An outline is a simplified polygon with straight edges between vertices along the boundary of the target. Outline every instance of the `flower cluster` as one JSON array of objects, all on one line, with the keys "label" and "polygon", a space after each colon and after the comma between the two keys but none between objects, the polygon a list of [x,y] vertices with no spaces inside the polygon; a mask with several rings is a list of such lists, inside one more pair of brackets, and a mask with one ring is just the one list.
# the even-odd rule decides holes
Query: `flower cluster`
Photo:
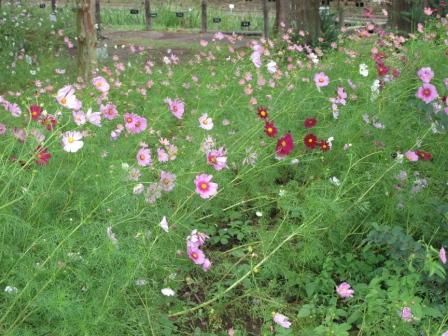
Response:
[{"label": "flower cluster", "polygon": [[201,248],[205,243],[209,236],[194,229],[187,238],[187,253],[189,257],[196,265],[200,265],[204,271],[208,271],[211,267],[212,263],[205,255]]}]

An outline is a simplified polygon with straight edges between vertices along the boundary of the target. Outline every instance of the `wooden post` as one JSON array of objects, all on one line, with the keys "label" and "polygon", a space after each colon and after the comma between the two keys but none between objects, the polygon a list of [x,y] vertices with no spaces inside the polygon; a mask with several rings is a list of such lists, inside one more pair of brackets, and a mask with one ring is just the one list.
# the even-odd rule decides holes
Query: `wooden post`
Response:
[{"label": "wooden post", "polygon": [[146,26],[146,30],[151,30],[152,26],[151,10],[150,1],[151,0],[145,0],[144,4],[145,8],[145,14]]},{"label": "wooden post", "polygon": [[206,33],[207,31],[207,1],[205,0],[201,0],[201,33]]},{"label": "wooden post", "polygon": [[269,13],[268,9],[267,0],[263,0],[263,11],[264,29],[264,38],[267,39],[269,38]]},{"label": "wooden post", "polygon": [[97,31],[97,37],[100,38],[101,36],[101,7],[100,0],[95,0],[95,16]]},{"label": "wooden post", "polygon": [[52,12],[56,12],[56,0],[51,0],[51,8]]},{"label": "wooden post", "polygon": [[77,39],[77,54],[78,76],[82,78],[86,82],[91,78],[93,69],[96,65],[96,40],[95,17],[95,0],[76,0],[76,14],[78,38]]}]

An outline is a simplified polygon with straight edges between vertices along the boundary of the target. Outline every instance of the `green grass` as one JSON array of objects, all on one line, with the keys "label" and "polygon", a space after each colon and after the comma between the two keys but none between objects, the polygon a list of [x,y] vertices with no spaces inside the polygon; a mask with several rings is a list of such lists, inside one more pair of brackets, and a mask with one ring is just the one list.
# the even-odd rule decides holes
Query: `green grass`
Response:
[{"label": "green grass", "polygon": [[[415,71],[426,65],[432,67],[440,96],[448,94],[443,82],[448,75],[443,38],[447,26],[427,26],[441,37],[434,40],[423,37],[408,41],[398,54],[394,48],[378,47],[387,54],[386,65],[400,70],[400,76],[385,85],[377,100],[371,100],[371,86],[377,75],[370,51],[378,40],[341,39],[338,44],[343,50],[325,50],[319,65],[313,65],[301,54],[286,51],[279,40],[263,59],[263,67],[257,70],[249,59],[250,48],[231,53],[221,44],[212,44],[177,65],[164,66],[160,55],[146,54],[130,56],[123,73],[115,73],[115,62],[110,59],[99,65],[100,70],[106,65],[113,73],[100,72],[112,86],[107,100],[117,105],[119,120],[103,120],[101,129],[92,125],[76,126],[70,112],[55,101],[56,90],[76,81],[76,64],[60,37],[51,32],[62,28],[73,41],[74,29],[68,12],[52,27],[40,11],[32,10],[30,18],[20,17],[20,29],[9,21],[18,13],[7,6],[8,19],[0,27],[1,36],[9,36],[8,44],[0,51],[0,96],[22,107],[22,117],[14,118],[0,106],[0,120],[9,130],[0,140],[0,335],[225,335],[232,326],[238,335],[417,335],[439,336],[448,329],[446,267],[438,259],[438,249],[448,244],[446,167],[447,163],[446,133],[432,133],[430,118],[443,118],[443,111],[434,116],[414,95],[420,83]],[[265,105],[281,136],[290,130],[295,142],[295,150],[284,160],[274,159],[276,139],[266,137],[255,109],[260,105]],[[147,186],[159,180],[160,170],[176,173],[176,187],[152,205],[132,191],[137,182]],[[204,250],[214,265],[207,273],[190,261],[186,253],[186,238],[194,228],[211,236]],[[46,137],[44,144],[53,156],[45,167],[34,163],[37,141],[31,136],[22,144],[13,137],[12,128],[39,129]],[[148,130],[138,135],[123,134],[114,142],[109,136],[128,111],[148,118]],[[199,148],[208,135],[215,139],[216,147],[226,147],[229,169],[214,171]],[[38,103],[50,114],[61,112],[57,128],[50,132],[28,117],[27,106]],[[200,173],[212,174],[220,192],[208,201],[195,194],[194,179]],[[71,130],[90,131],[80,152],[66,153],[60,143],[61,133]],[[98,91],[89,83],[75,92],[85,110],[98,111]],[[391,154],[418,148],[432,153],[433,161],[397,162]],[[332,151],[306,150],[302,138],[311,131],[321,139],[334,138]],[[157,152],[162,136],[178,147],[177,159],[165,163],[157,162]],[[341,86],[350,94],[338,120],[333,119],[329,100]],[[183,120],[175,119],[164,102],[165,97],[184,99],[187,108]],[[139,169],[135,158],[142,141],[151,147],[153,166]],[[356,290],[353,298],[341,300],[334,288],[345,280]],[[273,311],[289,316],[293,329],[284,329],[272,322]],[[331,78],[330,86],[317,90],[312,77],[322,70]],[[271,58],[277,62],[283,74],[275,78],[267,72],[265,65]],[[213,130],[200,129],[198,119],[205,112],[214,120]],[[415,320],[405,323],[400,317],[401,308],[411,307]],[[364,113],[386,125],[380,130],[362,121]],[[129,180],[126,164],[141,171],[140,182]],[[35,79],[54,87],[49,93],[36,93]],[[429,186],[416,193],[411,192],[417,180],[425,178]],[[305,129],[302,122],[310,116],[319,120],[314,129]],[[367,63],[371,72],[367,78],[359,75],[359,63]],[[254,166],[243,164],[248,152],[257,152]],[[20,55],[19,42],[26,46],[25,54],[34,58],[30,65]],[[170,229],[167,234],[158,226],[163,216],[167,217]],[[176,292],[176,297],[164,297],[160,291],[168,286]],[[156,64],[149,74],[143,68],[148,58]],[[401,184],[396,177],[402,170],[409,176]],[[256,85],[260,76],[275,85]],[[107,234],[110,227],[119,243],[115,245]],[[17,287],[17,293],[4,293],[5,286]],[[342,184],[338,187],[329,181],[336,176]],[[66,69],[65,75],[55,74],[56,67]],[[247,72],[254,78],[240,84]],[[149,79],[155,83],[151,88],[145,86]],[[245,95],[249,83],[254,92]],[[122,83],[119,88],[112,85],[117,79]],[[146,87],[145,97],[138,90]],[[249,104],[253,96],[258,104]],[[347,51],[357,51],[355,58]]]}]

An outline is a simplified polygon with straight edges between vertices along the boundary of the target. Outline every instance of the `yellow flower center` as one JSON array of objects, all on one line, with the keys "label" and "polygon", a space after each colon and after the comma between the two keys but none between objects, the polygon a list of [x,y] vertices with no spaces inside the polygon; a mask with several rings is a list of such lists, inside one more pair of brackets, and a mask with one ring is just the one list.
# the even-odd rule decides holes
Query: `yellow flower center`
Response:
[{"label": "yellow flower center", "polygon": [[281,146],[284,147],[286,146],[286,141],[283,140],[281,143]]},{"label": "yellow flower center", "polygon": [[268,133],[272,133],[273,132],[273,128],[269,127],[267,130]]},{"label": "yellow flower center", "polygon": [[70,143],[70,144],[75,142],[75,138],[71,136],[67,138],[67,142]]},{"label": "yellow flower center", "polygon": [[208,186],[208,184],[203,182],[203,183],[200,184],[200,189],[203,190],[207,190]]},{"label": "yellow flower center", "polygon": [[68,104],[67,103],[67,100],[64,96],[61,100],[61,104],[64,105]]}]

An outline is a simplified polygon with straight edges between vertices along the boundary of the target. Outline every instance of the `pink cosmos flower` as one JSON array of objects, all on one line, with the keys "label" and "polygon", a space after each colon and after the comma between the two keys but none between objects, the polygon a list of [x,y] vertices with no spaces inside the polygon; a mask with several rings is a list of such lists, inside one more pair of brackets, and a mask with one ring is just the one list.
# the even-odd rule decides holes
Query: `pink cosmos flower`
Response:
[{"label": "pink cosmos flower", "polygon": [[212,175],[203,174],[199,174],[201,175],[196,176],[194,183],[195,183],[196,189],[196,193],[198,193],[201,198],[206,199],[207,199],[216,195],[217,194],[218,184],[211,181],[213,177]]},{"label": "pink cosmos flower", "polygon": [[205,258],[205,259],[202,265],[201,265],[203,270],[206,272],[211,268],[212,264],[212,262],[207,258]]},{"label": "pink cosmos flower", "polygon": [[433,10],[429,7],[425,7],[424,10],[424,14],[428,16],[431,16],[433,12]]},{"label": "pink cosmos flower", "polygon": [[127,131],[132,134],[137,134],[142,132],[146,129],[147,125],[147,123],[146,118],[138,116],[138,115],[131,113],[126,113],[124,116],[125,126]]},{"label": "pink cosmos flower", "polygon": [[102,112],[103,117],[109,120],[113,120],[114,119],[118,116],[118,112],[115,105],[110,103],[103,105],[101,103],[100,110],[101,114]]},{"label": "pink cosmos flower", "polygon": [[21,142],[25,142],[26,138],[27,138],[27,134],[25,130],[26,129],[14,127],[12,131],[13,136],[18,140]]},{"label": "pink cosmos flower", "polygon": [[138,165],[143,167],[148,166],[150,166],[152,162],[151,157],[151,153],[149,148],[140,148],[138,152],[136,157]]},{"label": "pink cosmos flower", "polygon": [[204,252],[198,248],[193,246],[187,246],[187,252],[189,257],[195,264],[200,265],[204,264],[204,263],[206,259]]},{"label": "pink cosmos flower", "polygon": [[425,83],[417,90],[416,97],[420,99],[426,103],[430,103],[438,97],[438,93],[436,88],[433,84]]},{"label": "pink cosmos flower", "polygon": [[89,108],[86,114],[86,118],[88,122],[98,127],[101,127],[101,113],[99,112],[92,112],[92,110],[93,109]]},{"label": "pink cosmos flower", "polygon": [[212,166],[215,170],[219,171],[225,168],[227,168],[227,155],[226,150],[222,147],[217,150],[211,150],[207,155],[207,163]]},{"label": "pink cosmos flower", "polygon": [[344,282],[335,288],[338,295],[342,298],[349,298],[353,297],[354,291],[348,283]]},{"label": "pink cosmos flower", "polygon": [[256,68],[260,68],[262,64],[261,57],[261,53],[257,51],[255,51],[251,54],[251,58],[250,56],[252,62]]},{"label": "pink cosmos flower", "polygon": [[439,252],[439,258],[442,263],[442,264],[446,264],[447,263],[447,259],[446,252],[444,248],[445,247],[441,247],[440,251]]},{"label": "pink cosmos flower", "polygon": [[56,99],[60,105],[67,108],[75,110],[80,110],[82,106],[81,102],[76,98],[75,93],[75,88],[71,85],[67,85],[60,89],[57,93]]},{"label": "pink cosmos flower", "polygon": [[404,321],[408,322],[412,321],[413,317],[412,313],[411,308],[407,307],[403,307],[403,308],[400,314],[401,317]]},{"label": "pink cosmos flower", "polygon": [[321,73],[317,73],[314,77],[314,81],[316,85],[318,88],[327,86],[328,85],[330,81],[329,78],[324,72],[319,72]]},{"label": "pink cosmos flower", "polygon": [[407,151],[405,154],[406,157],[409,161],[414,162],[419,160],[419,158],[418,154],[414,151]]},{"label": "pink cosmos flower", "polygon": [[85,113],[82,111],[73,111],[72,114],[74,121],[75,122],[77,126],[81,126],[85,124],[87,120],[86,119]]},{"label": "pink cosmos flower", "polygon": [[205,234],[194,229],[191,233],[187,238],[187,245],[196,247],[197,248],[198,248],[205,244],[206,240],[210,239],[209,238],[209,236]]},{"label": "pink cosmos flower", "polygon": [[162,163],[165,162],[169,161],[169,157],[166,151],[162,148],[159,148],[157,149],[158,161]]},{"label": "pink cosmos flower", "polygon": [[448,330],[444,332],[441,336],[448,336]]},{"label": "pink cosmos flower", "polygon": [[184,114],[185,106],[184,102],[178,99],[172,100],[170,98],[166,98],[165,101],[166,104],[167,102],[170,112],[178,119],[182,119]]},{"label": "pink cosmos flower", "polygon": [[159,184],[161,189],[166,192],[169,192],[173,190],[175,186],[176,176],[177,175],[168,172],[162,171],[160,173],[160,180]]},{"label": "pink cosmos flower", "polygon": [[290,328],[290,327],[292,323],[290,322],[288,317],[284,315],[279,313],[275,313],[273,317],[274,322],[283,327],[284,328]]},{"label": "pink cosmos flower", "polygon": [[214,126],[212,118],[209,117],[207,113],[204,114],[200,116],[198,120],[199,120],[199,126],[203,129],[207,130],[211,130],[213,127]]},{"label": "pink cosmos flower", "polygon": [[430,67],[424,67],[419,70],[418,70],[417,74],[420,79],[423,83],[430,83],[434,76],[434,73]]},{"label": "pink cosmos flower", "polygon": [[20,116],[22,112],[19,106],[15,103],[8,103],[7,105],[7,109],[11,114],[14,117],[18,117]]},{"label": "pink cosmos flower", "polygon": [[98,90],[103,93],[107,93],[109,91],[110,87],[110,86],[106,80],[106,79],[101,76],[98,76],[92,79],[92,83],[95,87]]},{"label": "pink cosmos flower", "polygon": [[6,134],[7,129],[5,124],[1,123],[0,124],[0,135],[2,135]]}]

